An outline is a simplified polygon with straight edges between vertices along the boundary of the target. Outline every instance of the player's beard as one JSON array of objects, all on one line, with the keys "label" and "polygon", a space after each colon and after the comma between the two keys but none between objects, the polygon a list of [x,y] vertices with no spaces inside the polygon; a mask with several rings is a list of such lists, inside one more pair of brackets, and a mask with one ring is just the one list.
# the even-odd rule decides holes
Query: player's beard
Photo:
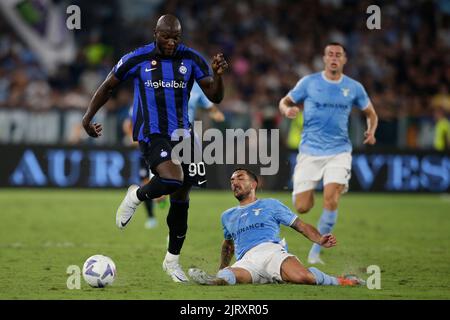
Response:
[{"label": "player's beard", "polygon": [[242,191],[240,193],[236,194],[236,193],[234,194],[236,199],[239,201],[242,201],[248,198],[249,197],[251,192],[250,191],[246,192]]}]

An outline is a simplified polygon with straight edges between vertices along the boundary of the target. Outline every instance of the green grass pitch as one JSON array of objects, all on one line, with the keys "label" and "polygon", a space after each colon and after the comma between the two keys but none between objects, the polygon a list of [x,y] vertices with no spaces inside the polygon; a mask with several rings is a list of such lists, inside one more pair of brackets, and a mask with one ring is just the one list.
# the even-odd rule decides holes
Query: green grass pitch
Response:
[{"label": "green grass pitch", "polygon": [[[450,299],[450,195],[421,195],[363,194],[349,193],[342,198],[337,225],[334,232],[338,240],[338,247],[325,250],[323,258],[327,264],[318,268],[330,274],[357,273],[367,279],[366,267],[377,264],[381,269],[381,290],[370,290],[366,287],[325,287],[284,284],[213,287],[174,283],[162,270],[161,264],[166,251],[167,227],[165,223],[167,209],[154,209],[160,225],[154,230],[144,229],[145,213],[142,205],[126,230],[118,230],[115,225],[115,212],[126,190],[8,190],[0,190],[0,299],[241,299]],[[218,268],[222,238],[220,212],[237,204],[230,191],[216,192],[194,190],[191,195],[188,235],[182,252],[181,263],[185,269],[194,265],[213,273]],[[113,285],[102,289],[90,288],[81,278],[81,290],[69,290],[66,285],[67,277],[66,270],[69,265],[82,266],[85,259],[94,254],[109,255],[116,263],[118,275]],[[305,262],[311,243],[289,227],[282,227],[282,234],[288,242],[289,250]],[[301,218],[315,226],[321,210],[321,198],[318,194],[315,208]],[[289,192],[260,193],[259,197],[275,197],[291,207]]]}]

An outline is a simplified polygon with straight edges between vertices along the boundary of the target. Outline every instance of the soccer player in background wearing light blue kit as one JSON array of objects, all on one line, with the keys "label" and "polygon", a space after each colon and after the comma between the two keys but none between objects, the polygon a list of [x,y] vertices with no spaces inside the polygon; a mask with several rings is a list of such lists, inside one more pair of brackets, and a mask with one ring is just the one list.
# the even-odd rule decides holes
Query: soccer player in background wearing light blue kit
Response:
[{"label": "soccer player in background wearing light blue kit", "polygon": [[[360,83],[343,74],[343,68],[347,61],[345,48],[340,43],[330,43],[325,47],[323,60],[326,70],[303,77],[296,85],[279,103],[279,109],[284,116],[293,119],[300,110],[300,105],[303,104],[304,124],[303,133],[293,177],[293,202],[298,213],[306,213],[314,206],[314,190],[322,178],[324,187],[323,196],[323,211],[318,224],[319,232],[323,234],[331,232],[337,220],[338,206],[340,195],[348,190],[348,183],[351,175],[352,147],[348,134],[348,124],[349,116],[353,106],[362,111],[367,120],[364,144],[374,145],[376,141],[375,136],[378,119],[376,113],[364,88]],[[308,258],[310,264],[323,263],[320,257],[320,246],[315,244],[311,248]]]},{"label": "soccer player in background wearing light blue kit", "polygon": [[208,99],[198,84],[194,82],[190,95],[188,103],[188,110],[189,120],[192,126],[194,124],[196,113],[197,108],[201,108],[207,110],[208,110],[208,114],[210,118],[216,122],[223,122],[225,118],[223,113]]},{"label": "soccer player in background wearing light blue kit", "polygon": [[[254,173],[246,169],[239,168],[234,171],[231,177],[231,188],[240,205],[224,212],[221,217],[224,235],[219,272],[214,276],[210,275],[198,268],[189,268],[189,274],[194,282],[207,285],[223,285],[241,283],[247,283],[260,284],[286,282],[298,284],[337,285],[359,285],[365,282],[353,276],[337,277],[328,275],[316,268],[312,267],[308,269],[292,254],[286,251],[279,238],[280,224],[289,226],[309,239],[319,245],[329,248],[337,245],[336,238],[331,234],[321,234],[312,226],[302,221],[287,207],[276,199],[257,199],[256,192],[258,185],[258,179]],[[234,252],[236,252],[236,261],[230,268],[229,266]]]}]

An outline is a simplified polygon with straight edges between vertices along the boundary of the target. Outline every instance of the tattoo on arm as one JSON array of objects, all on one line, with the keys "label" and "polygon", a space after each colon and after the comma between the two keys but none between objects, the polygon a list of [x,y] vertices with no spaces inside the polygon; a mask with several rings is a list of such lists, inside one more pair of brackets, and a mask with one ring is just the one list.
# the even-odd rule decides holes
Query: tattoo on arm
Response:
[{"label": "tattoo on arm", "polygon": [[222,243],[221,257],[221,261],[219,269],[222,269],[229,266],[233,255],[234,253],[234,244],[232,240],[224,240],[223,245]]}]

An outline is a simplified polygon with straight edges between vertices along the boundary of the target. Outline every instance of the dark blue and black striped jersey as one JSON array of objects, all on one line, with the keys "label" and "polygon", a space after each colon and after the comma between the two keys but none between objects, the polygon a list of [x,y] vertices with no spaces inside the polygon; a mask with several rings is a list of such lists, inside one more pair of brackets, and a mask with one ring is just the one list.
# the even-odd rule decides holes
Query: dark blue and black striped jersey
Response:
[{"label": "dark blue and black striped jersey", "polygon": [[212,75],[211,71],[206,61],[198,52],[186,46],[179,44],[174,55],[170,58],[162,56],[155,43],[155,41],[123,56],[113,68],[114,75],[121,81],[132,77],[134,81],[133,122],[133,140],[149,142],[149,134],[161,134],[170,136],[174,130],[181,128],[188,129],[190,125],[188,113],[188,103],[191,89],[195,80],[199,80]]}]

